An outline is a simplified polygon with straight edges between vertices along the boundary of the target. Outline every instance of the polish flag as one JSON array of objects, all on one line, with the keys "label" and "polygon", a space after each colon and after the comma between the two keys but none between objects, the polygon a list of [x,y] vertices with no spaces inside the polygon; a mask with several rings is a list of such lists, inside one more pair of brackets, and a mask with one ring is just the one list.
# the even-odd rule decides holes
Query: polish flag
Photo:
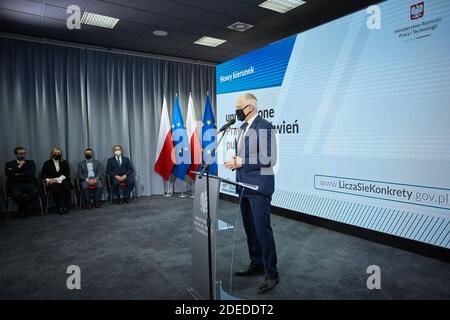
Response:
[{"label": "polish flag", "polygon": [[191,155],[191,164],[188,170],[188,175],[193,179],[195,179],[195,175],[189,171],[197,171],[202,163],[202,150],[199,136],[198,127],[195,114],[193,102],[192,95],[190,94],[187,113],[186,124],[187,134],[189,139]]},{"label": "polish flag", "polygon": [[163,106],[161,116],[160,127],[157,146],[157,153],[156,162],[154,167],[154,171],[161,175],[164,180],[169,180],[174,164],[173,158],[175,160],[173,145],[172,137],[171,126],[168,113],[167,102],[164,96]]}]

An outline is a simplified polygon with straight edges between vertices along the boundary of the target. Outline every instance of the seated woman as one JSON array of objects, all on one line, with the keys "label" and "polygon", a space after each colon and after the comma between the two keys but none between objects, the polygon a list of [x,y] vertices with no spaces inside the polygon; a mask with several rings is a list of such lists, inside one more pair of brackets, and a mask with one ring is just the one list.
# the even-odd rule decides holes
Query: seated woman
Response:
[{"label": "seated woman", "polygon": [[45,180],[47,189],[48,191],[53,193],[59,214],[68,214],[71,206],[71,190],[73,187],[69,177],[70,177],[70,168],[68,162],[62,159],[62,151],[59,147],[52,148],[50,159],[45,162],[42,168],[41,175],[41,179]]}]

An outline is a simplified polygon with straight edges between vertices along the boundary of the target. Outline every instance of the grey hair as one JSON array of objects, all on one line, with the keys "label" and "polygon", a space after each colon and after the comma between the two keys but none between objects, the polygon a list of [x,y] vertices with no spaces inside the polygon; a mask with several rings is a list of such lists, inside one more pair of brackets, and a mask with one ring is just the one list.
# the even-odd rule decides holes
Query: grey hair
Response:
[{"label": "grey hair", "polygon": [[246,103],[244,104],[252,104],[250,105],[254,106],[255,110],[257,110],[258,106],[257,100],[256,96],[251,93],[245,93],[241,95],[240,94],[239,99],[244,99]]}]

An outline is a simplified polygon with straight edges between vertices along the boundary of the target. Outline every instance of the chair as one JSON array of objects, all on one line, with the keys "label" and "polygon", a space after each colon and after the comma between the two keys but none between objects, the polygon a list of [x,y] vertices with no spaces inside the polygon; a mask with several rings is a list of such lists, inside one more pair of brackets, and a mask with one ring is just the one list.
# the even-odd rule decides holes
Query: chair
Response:
[{"label": "chair", "polygon": [[[80,181],[77,177],[75,180],[76,180],[75,184],[77,193],[78,193],[78,201],[80,208],[81,208],[84,202],[84,200],[83,195],[81,191],[81,186]],[[95,185],[89,185],[88,188],[90,191],[96,190],[97,186]],[[102,198],[105,194],[105,185],[103,189]]]},{"label": "chair", "polygon": [[[1,181],[2,196],[5,204],[5,205],[7,212],[6,220],[8,221],[9,220],[10,206],[10,201],[12,201],[11,195],[7,192],[6,186],[6,182],[3,178]],[[38,195],[38,199],[40,207],[41,215],[43,215],[44,214],[42,200],[39,192]]]},{"label": "chair", "polygon": [[[106,177],[108,193],[107,202],[109,202],[109,204],[112,204],[113,199],[114,195],[112,188],[111,177],[107,175]],[[136,184],[137,186],[138,176],[136,175],[132,177],[134,177],[134,182],[133,189],[131,190],[130,197],[133,199],[131,200],[137,201]],[[123,189],[126,187],[126,183],[125,182],[121,182],[119,185],[119,189]]]},{"label": "chair", "polygon": [[[47,184],[45,180],[46,179],[41,179],[41,184],[45,198],[45,214],[49,213],[48,212],[49,199],[51,194],[52,193],[47,190]],[[72,199],[73,199],[72,204],[75,203],[75,208],[78,209],[79,209],[77,197],[75,193],[75,189],[74,187],[71,191],[71,195]],[[72,185],[76,185],[76,179],[72,178],[68,178],[71,179]]]}]

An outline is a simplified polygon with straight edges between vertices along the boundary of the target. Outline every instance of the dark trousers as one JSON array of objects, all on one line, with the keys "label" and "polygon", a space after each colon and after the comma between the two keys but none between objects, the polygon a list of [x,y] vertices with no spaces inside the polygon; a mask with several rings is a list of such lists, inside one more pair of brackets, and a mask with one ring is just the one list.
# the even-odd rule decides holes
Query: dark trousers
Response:
[{"label": "dark trousers", "polygon": [[253,195],[245,196],[241,197],[240,205],[244,228],[246,233],[250,259],[252,266],[264,266],[266,275],[270,277],[274,277],[278,275],[276,249],[272,229],[270,224],[271,204],[270,205],[271,198],[263,195]]},{"label": "dark trousers", "polygon": [[15,185],[11,187],[11,191],[10,192],[12,200],[19,206],[19,211],[26,211],[29,207],[34,206],[38,198],[38,189],[36,185],[32,183],[29,184]]},{"label": "dark trousers", "polygon": [[71,183],[71,182],[66,179],[59,183],[54,183],[47,186],[47,190],[52,193],[53,193],[57,207],[60,208],[70,208],[71,206],[71,190],[73,187]]},{"label": "dark trousers", "polygon": [[103,191],[103,185],[102,183],[99,179],[96,183],[96,188],[94,189],[89,189],[89,184],[85,181],[84,180],[81,184],[81,189],[85,202],[90,202],[90,193],[91,195],[92,193],[94,202],[97,202],[101,200],[101,196]]},{"label": "dark trousers", "polygon": [[[125,186],[123,196],[124,199],[128,199],[130,198],[130,194],[133,188],[134,184],[134,178],[130,176],[127,176],[127,177],[124,182],[125,182]],[[111,177],[112,182],[112,186],[113,192],[117,199],[120,199],[120,182],[116,179],[113,177]]]}]

